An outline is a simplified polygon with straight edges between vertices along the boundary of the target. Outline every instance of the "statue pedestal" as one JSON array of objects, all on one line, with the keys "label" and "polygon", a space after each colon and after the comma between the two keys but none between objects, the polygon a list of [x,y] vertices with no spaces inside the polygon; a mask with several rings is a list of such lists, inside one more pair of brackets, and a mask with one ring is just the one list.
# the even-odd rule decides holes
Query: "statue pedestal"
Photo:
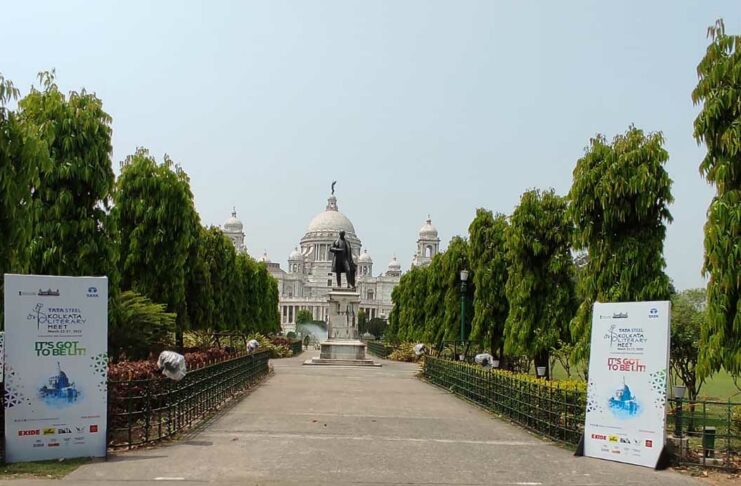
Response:
[{"label": "statue pedestal", "polygon": [[341,289],[333,288],[328,295],[329,309],[328,339],[320,344],[321,348],[320,357],[307,360],[304,365],[382,366],[370,359],[366,359],[366,345],[359,338],[357,316],[359,310],[360,298],[359,292],[349,289]]}]

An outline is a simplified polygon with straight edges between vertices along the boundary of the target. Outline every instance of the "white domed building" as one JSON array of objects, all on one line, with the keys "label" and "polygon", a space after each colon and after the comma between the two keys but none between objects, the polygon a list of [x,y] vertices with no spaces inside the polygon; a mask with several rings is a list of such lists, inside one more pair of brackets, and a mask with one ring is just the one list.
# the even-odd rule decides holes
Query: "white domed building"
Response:
[{"label": "white domed building", "polygon": [[440,250],[440,241],[437,230],[432,224],[429,214],[425,223],[420,229],[418,234],[417,249],[412,261],[412,266],[425,266],[429,265],[432,259]]},{"label": "white domed building", "polygon": [[[331,271],[332,255],[329,249],[337,238],[340,230],[344,230],[346,239],[350,244],[356,266],[356,286],[361,298],[360,308],[370,320],[375,317],[387,318],[392,308],[391,293],[399,282],[402,274],[401,267],[395,255],[383,273],[373,276],[373,260],[367,250],[362,250],[362,243],[352,223],[338,208],[336,196],[331,195],[324,210],[313,218],[299,244],[289,255],[287,271],[283,270],[278,263],[270,261],[265,253],[260,260],[265,262],[271,275],[278,281],[281,325],[284,332],[294,331],[296,327],[296,316],[301,309],[310,311],[314,319],[326,321],[328,316],[328,293],[336,283],[336,277]],[[439,251],[439,237],[429,218],[420,232],[418,243],[418,254],[430,256],[424,258],[425,264]],[[236,211],[228,221],[231,232],[227,232],[227,223],[223,230],[237,246],[238,242],[244,247],[243,240],[237,239]],[[343,286],[347,281],[343,275]],[[239,221],[239,232],[242,227]]]},{"label": "white domed building", "polygon": [[223,233],[228,237],[229,237],[238,252],[246,252],[246,248],[244,243],[245,237],[243,230],[243,224],[237,217],[236,208],[232,210],[231,217],[226,220],[223,226]]}]

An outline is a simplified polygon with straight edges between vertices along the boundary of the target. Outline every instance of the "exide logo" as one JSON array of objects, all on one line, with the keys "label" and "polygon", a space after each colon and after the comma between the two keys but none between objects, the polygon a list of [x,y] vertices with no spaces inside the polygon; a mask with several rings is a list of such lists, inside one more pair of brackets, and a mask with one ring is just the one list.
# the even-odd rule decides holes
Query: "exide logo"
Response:
[{"label": "exide logo", "polygon": [[591,435],[592,439],[602,440],[606,440],[607,438],[607,436],[600,434],[593,434]]},{"label": "exide logo", "polygon": [[19,430],[18,432],[18,436],[35,436],[40,434],[40,430],[38,429],[34,429],[36,430]]}]

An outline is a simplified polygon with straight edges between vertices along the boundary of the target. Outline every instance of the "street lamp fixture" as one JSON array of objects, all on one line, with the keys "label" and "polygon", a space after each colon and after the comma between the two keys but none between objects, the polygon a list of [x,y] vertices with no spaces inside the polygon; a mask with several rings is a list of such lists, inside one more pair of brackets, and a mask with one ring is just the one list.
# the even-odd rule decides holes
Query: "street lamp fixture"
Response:
[{"label": "street lamp fixture", "polygon": [[686,387],[681,385],[675,385],[673,388],[674,396],[676,400],[675,417],[675,437],[682,437],[682,401],[684,397],[686,391]]},{"label": "street lamp fixture", "polygon": [[465,337],[464,333],[465,327],[465,298],[467,287],[467,282],[469,275],[469,271],[465,269],[460,271],[461,289],[461,320],[460,337],[462,345],[465,341]]}]

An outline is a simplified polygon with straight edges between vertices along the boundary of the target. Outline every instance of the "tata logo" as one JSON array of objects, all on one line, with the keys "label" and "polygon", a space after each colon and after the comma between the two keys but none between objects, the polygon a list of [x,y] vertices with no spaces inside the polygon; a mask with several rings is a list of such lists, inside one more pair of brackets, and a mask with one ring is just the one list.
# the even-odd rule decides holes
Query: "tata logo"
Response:
[{"label": "tata logo", "polygon": [[86,295],[88,297],[93,297],[97,298],[98,296],[98,291],[97,287],[89,287]]},{"label": "tata logo", "polygon": [[648,318],[651,319],[655,319],[659,317],[659,312],[657,308],[651,308],[649,312],[649,314]]},{"label": "tata logo", "polygon": [[33,429],[31,430],[19,430],[18,432],[18,436],[37,436],[41,433],[39,429]]}]

